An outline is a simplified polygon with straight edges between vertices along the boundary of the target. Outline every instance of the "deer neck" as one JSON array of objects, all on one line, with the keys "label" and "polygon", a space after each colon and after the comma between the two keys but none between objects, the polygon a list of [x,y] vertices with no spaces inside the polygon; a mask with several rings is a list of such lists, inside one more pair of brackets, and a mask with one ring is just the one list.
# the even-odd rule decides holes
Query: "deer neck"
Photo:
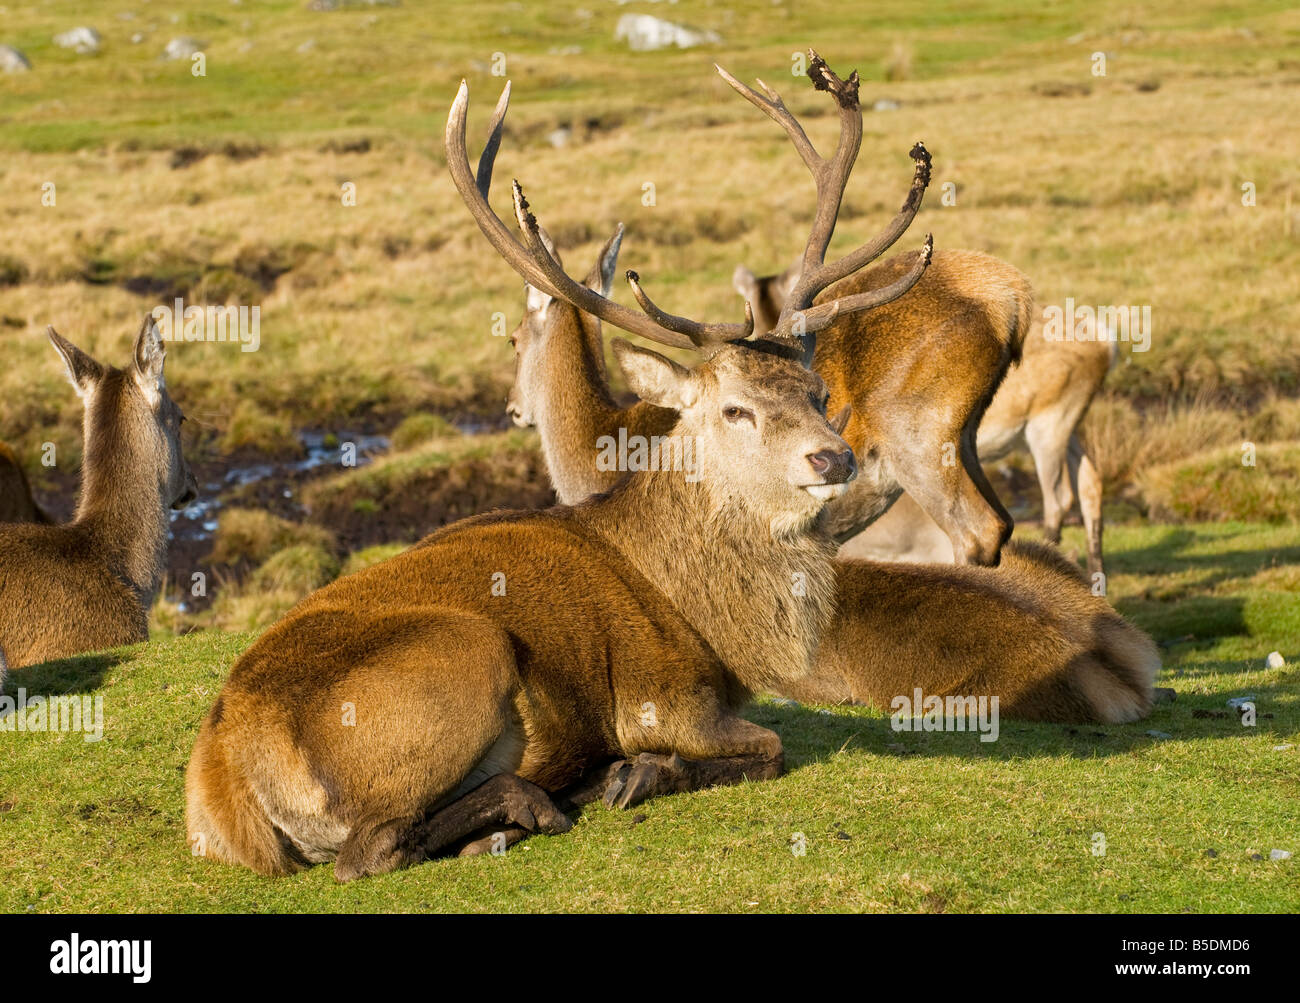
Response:
[{"label": "deer neck", "polygon": [[689,482],[680,471],[632,475],[603,502],[583,509],[593,526],[675,605],[681,614],[712,647],[745,695],[774,688],[809,675],[822,632],[828,627],[835,608],[834,546],[818,524],[809,531],[776,536],[764,518],[733,498],[717,499],[705,481]]},{"label": "deer neck", "polygon": [[545,376],[538,390],[534,415],[541,439],[542,450],[552,482],[562,502],[575,503],[593,494],[609,489],[617,478],[597,471],[595,463],[597,442],[602,436],[614,433],[620,423],[623,412],[613,400],[608,387],[599,328],[592,334],[576,317],[553,330],[545,367]]},{"label": "deer neck", "polygon": [[140,435],[132,435],[123,399],[126,389],[110,377],[87,404],[84,422],[84,450],[81,492],[73,524],[90,535],[97,556],[106,562],[110,570],[132,590],[146,610],[151,604],[160,586],[165,565],[169,524],[165,477],[154,476],[156,465]]}]

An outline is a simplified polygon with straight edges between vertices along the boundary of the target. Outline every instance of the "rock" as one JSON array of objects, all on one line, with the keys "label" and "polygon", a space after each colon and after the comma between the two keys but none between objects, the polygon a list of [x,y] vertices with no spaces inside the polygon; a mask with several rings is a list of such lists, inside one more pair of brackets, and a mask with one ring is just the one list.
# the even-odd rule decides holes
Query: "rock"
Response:
[{"label": "rock", "polygon": [[1165,740],[1173,738],[1171,734],[1156,730],[1148,730],[1145,734],[1158,740]]},{"label": "rock", "polygon": [[137,32],[132,35],[130,40],[132,44],[139,44],[144,41],[145,37],[144,33]]},{"label": "rock", "polygon": [[1239,709],[1248,703],[1253,704],[1256,700],[1255,696],[1251,695],[1250,696],[1231,698],[1227,700],[1227,706],[1232,708]]},{"label": "rock", "polygon": [[1278,745],[1273,747],[1273,751],[1286,751],[1290,750],[1293,746],[1289,742],[1284,744]]},{"label": "rock", "polygon": [[1153,702],[1156,704],[1175,703],[1176,699],[1176,692],[1173,688],[1157,687],[1153,691]]},{"label": "rock", "polygon": [[1292,854],[1290,851],[1275,848],[1270,850],[1269,857],[1270,860],[1275,861],[1285,860],[1291,858]]},{"label": "rock", "polygon": [[1264,859],[1263,854],[1255,853],[1250,856],[1250,860],[1261,861]]},{"label": "rock", "polygon": [[798,707],[799,705],[797,701],[787,698],[776,698],[772,700],[773,705],[781,706]]},{"label": "rock", "polygon": [[1204,855],[1209,858],[1217,858],[1218,854],[1216,850],[1211,848],[1206,850]]},{"label": "rock", "polygon": [[171,39],[167,44],[163,53],[163,59],[174,60],[187,59],[206,48],[207,43],[187,36],[180,36]]},{"label": "rock", "polygon": [[1279,651],[1273,651],[1266,657],[1266,666],[1270,669],[1276,669],[1284,667],[1287,663]]},{"label": "rock", "polygon": [[721,42],[721,37],[715,32],[695,29],[673,23],[648,14],[623,14],[616,25],[615,40],[626,40],[632,51],[655,51],[672,46],[685,49],[703,44]]},{"label": "rock", "polygon": [[549,144],[558,149],[567,146],[571,136],[571,130],[566,127],[560,127],[550,132],[546,137]]},{"label": "rock", "polygon": [[102,39],[100,35],[95,29],[83,26],[79,26],[54,36],[53,40],[56,45],[63,48],[70,48],[79,54],[92,54],[100,51]]},{"label": "rock", "polygon": [[23,52],[11,46],[5,45],[0,45],[0,69],[7,73],[28,72],[31,68],[31,64]]},{"label": "rock", "polygon": [[883,98],[875,101],[872,106],[872,110],[876,112],[897,111],[901,106],[899,102],[893,99]]}]

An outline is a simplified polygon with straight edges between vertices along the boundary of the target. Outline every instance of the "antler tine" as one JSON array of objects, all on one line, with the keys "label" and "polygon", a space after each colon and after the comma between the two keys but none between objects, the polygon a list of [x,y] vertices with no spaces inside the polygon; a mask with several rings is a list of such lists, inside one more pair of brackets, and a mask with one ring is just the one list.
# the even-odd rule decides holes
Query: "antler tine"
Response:
[{"label": "antler tine", "polygon": [[[698,348],[736,340],[730,329],[735,325],[726,325],[725,336],[718,337],[709,330],[712,325],[700,324],[687,318],[666,313],[655,304],[642,289],[638,272],[629,269],[625,275],[633,294],[644,313],[663,328],[688,336]],[[742,338],[747,338],[753,333],[754,319],[752,305],[746,301]]]},{"label": "antler tine", "polygon": [[507,80],[494,110],[489,129],[489,135],[480,157],[476,174],[476,184],[484,199],[488,199],[495,158],[499,148],[505,117],[508,107],[511,90],[511,82]]},{"label": "antler tine", "polygon": [[694,348],[709,344],[743,339],[752,332],[752,318],[745,324],[706,324],[673,317],[674,327],[662,326],[645,313],[637,312],[602,296],[567,275],[546,247],[538,224],[517,181],[512,188],[516,216],[526,243],[520,243],[491,208],[487,198],[509,98],[508,82],[492,116],[489,139],[479,162],[477,174],[471,174],[466,146],[468,87],[463,80],[449,112],[445,136],[448,167],[454,184],[481,231],[506,262],[531,285],[628,332],[676,348]]}]

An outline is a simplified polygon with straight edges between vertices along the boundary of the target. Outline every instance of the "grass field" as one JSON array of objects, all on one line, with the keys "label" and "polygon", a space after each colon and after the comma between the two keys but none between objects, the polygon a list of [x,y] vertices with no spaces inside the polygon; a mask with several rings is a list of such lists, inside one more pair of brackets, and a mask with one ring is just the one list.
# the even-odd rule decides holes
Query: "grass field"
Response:
[{"label": "grass field", "polygon": [[[168,389],[191,417],[186,448],[213,507],[175,547],[150,646],[28,670],[8,687],[104,696],[106,738],[0,732],[0,910],[896,910],[1297,911],[1297,859],[1269,861],[1272,848],[1300,854],[1300,494],[1300,129],[1300,11],[1288,2],[1061,0],[1045,5],[747,0],[727,3],[357,3],[317,12],[303,0],[83,4],[57,0],[6,9],[0,41],[26,52],[33,69],[0,79],[0,436],[18,451],[44,505],[65,517],[74,507],[82,413],[42,332],[48,322],[108,363],[124,363],[141,314],[172,299],[260,306],[260,348],[181,342],[169,346]],[[462,77],[471,87],[469,147],[476,153],[505,69],[514,93],[492,201],[509,218],[505,180],[515,177],[578,274],[620,220],[628,224],[622,257],[666,310],[709,319],[739,320],[732,268],[783,269],[803,243],[813,188],[783,134],[718,80],[711,63],[776,85],[821,149],[835,142],[826,100],[789,72],[793,54],[809,46],[864,79],[865,139],[831,250],[861,244],[895,211],[912,173],[906,151],[922,138],[935,156],[934,182],[902,250],[933,230],[937,247],[984,249],[1028,274],[1040,302],[1151,306],[1151,350],[1124,353],[1088,417],[1087,438],[1105,479],[1110,598],[1161,643],[1176,700],[1137,725],[1075,728],[1007,723],[991,746],[962,735],[896,734],[879,711],[757,705],[753,718],[781,732],[792,772],[777,782],[655,800],[634,816],[589,809],[568,837],[528,840],[502,858],[445,862],[337,888],[328,867],[276,883],[190,857],[182,837],[181,775],[199,722],[237,653],[302,594],[451,520],[489,507],[545,504],[549,496],[534,432],[502,431],[513,358],[504,337],[523,312],[520,282],[481,237],[448,180],[441,146],[446,112]],[[716,31],[723,41],[686,50],[630,53],[614,27],[631,10]],[[308,433],[329,444],[368,433],[391,441],[360,469],[298,468]],[[1018,514],[1035,515],[1036,491],[1023,461],[997,474]],[[204,76],[160,54],[179,35],[204,42]],[[82,23],[103,34],[102,51],[79,56],[51,38]],[[1257,696],[1259,723],[1242,728],[1226,699]],[[179,589],[198,570],[212,581],[201,603]],[[274,474],[251,484],[233,476],[262,465]],[[58,447],[55,467],[40,463],[45,442]]]},{"label": "grass field", "polygon": [[[817,709],[760,703],[750,716],[782,734],[790,770],[781,780],[663,798],[622,814],[591,806],[568,835],[530,838],[501,857],[439,860],[407,871],[337,887],[328,866],[276,881],[191,856],[183,838],[182,779],[194,735],[230,664],[253,636],[213,631],[35,669],[21,677],[32,692],[103,694],[104,738],[88,745],[78,734],[10,734],[0,793],[0,909],[8,911],[778,911],[867,910],[940,911],[1293,912],[1300,908],[1300,837],[1295,808],[1300,791],[1300,614],[1294,595],[1300,530],[1231,523],[1211,530],[1127,529],[1114,533],[1112,591],[1118,606],[1165,643],[1167,684],[1178,698],[1133,726],[1065,726],[1002,722],[998,741],[982,745],[974,734],[893,732],[886,714],[862,708]],[[1255,727],[1243,727],[1225,700],[1252,695],[1259,711]],[[1265,669],[1265,656],[1276,649],[1288,656],[1286,668]],[[1105,856],[1093,855],[1095,833],[1104,834]],[[1269,860],[1273,848],[1298,854],[1290,860]],[[797,833],[804,836],[805,855],[792,852]]]}]

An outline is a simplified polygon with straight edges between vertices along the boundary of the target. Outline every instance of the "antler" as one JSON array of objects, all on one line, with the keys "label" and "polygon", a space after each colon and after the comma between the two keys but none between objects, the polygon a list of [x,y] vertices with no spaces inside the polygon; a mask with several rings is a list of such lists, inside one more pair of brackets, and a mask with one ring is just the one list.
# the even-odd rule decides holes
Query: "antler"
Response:
[{"label": "antler", "polygon": [[[900,237],[917,213],[930,178],[930,155],[919,142],[910,151],[916,165],[912,186],[902,209],[878,237],[830,265],[824,263],[845,187],[860,148],[862,133],[857,71],[842,82],[816,53],[811,50],[808,75],[817,89],[830,92],[840,108],[841,138],[835,153],[829,161],[821,157],[777,93],[758,81],[768,98],[760,96],[719,67],[714,67],[733,88],[784,128],[817,183],[817,211],[804,253],[802,272],[774,328],[764,339],[796,348],[810,364],[817,334],[840,315],[861,311],[890,302],[911,289],[929,264],[933,245],[929,234],[918,262],[905,276],[885,287],[812,306],[816,294],[875,259]],[[674,348],[698,348],[750,338],[754,330],[753,310],[747,302],[744,323],[703,323],[662,311],[645,293],[635,270],[625,273],[641,313],[607,299],[568,276],[547,247],[539,225],[517,181],[511,186],[515,215],[524,239],[521,244],[491,208],[487,198],[511,91],[508,81],[497,103],[476,172],[471,173],[466,146],[467,84],[462,81],[448,118],[445,137],[448,165],[454,184],[479,227],[499,254],[530,284],[624,330]]]},{"label": "antler", "polygon": [[727,83],[784,129],[816,182],[817,209],[802,259],[802,272],[781,313],[771,336],[778,338],[798,337],[803,343],[806,360],[811,360],[816,335],[837,317],[885,304],[903,295],[918,281],[930,262],[933,246],[932,236],[927,234],[922,254],[910,272],[888,286],[813,306],[813,300],[821,291],[865,266],[889,248],[905,232],[918,211],[930,178],[931,156],[920,141],[909,152],[916,164],[912,184],[901,210],[877,237],[829,265],[824,260],[834,230],[845,187],[861,146],[862,132],[858,74],[855,70],[846,81],[839,78],[812,48],[807,74],[816,89],[829,92],[838,105],[842,132],[835,152],[829,160],[819,155],[796,118],[791,114],[777,92],[758,80],[766,98],[742,83],[720,66],[714,67]]},{"label": "antler", "polygon": [[479,227],[496,251],[530,284],[624,330],[672,347],[695,348],[748,338],[753,332],[752,310],[747,306],[745,323],[703,323],[665,313],[652,304],[641,289],[635,272],[628,272],[634,294],[645,312],[639,313],[602,296],[568,276],[544,244],[537,221],[517,181],[512,186],[515,214],[525,243],[518,241],[487,203],[492,173],[509,99],[510,84],[506,83],[493,115],[488,139],[480,158],[476,174],[471,174],[465,140],[468,87],[463,80],[448,117],[445,139],[449,169],[455,185]]}]

